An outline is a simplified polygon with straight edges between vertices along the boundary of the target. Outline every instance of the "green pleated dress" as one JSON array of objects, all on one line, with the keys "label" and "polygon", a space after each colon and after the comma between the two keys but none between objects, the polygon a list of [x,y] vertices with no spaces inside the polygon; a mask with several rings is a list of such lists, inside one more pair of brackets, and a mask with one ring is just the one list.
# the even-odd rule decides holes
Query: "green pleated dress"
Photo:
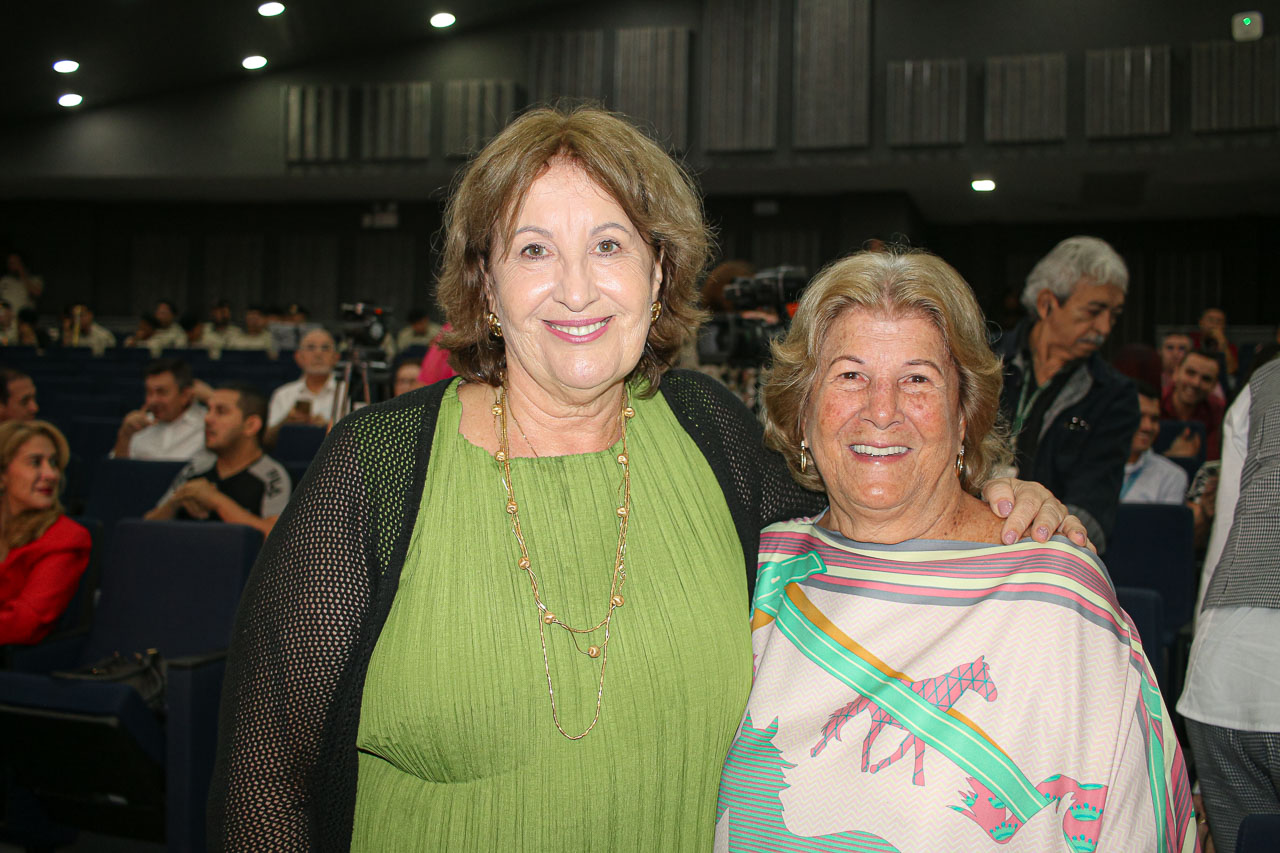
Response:
[{"label": "green pleated dress", "polygon": [[[394,603],[370,661],[358,733],[359,773],[352,849],[359,851],[704,851],[712,846],[720,771],[750,691],[751,657],[742,551],[727,506],[710,467],[660,395],[631,401],[637,413],[627,429],[633,491],[624,604],[614,615],[601,720],[583,740],[569,741],[553,725],[536,608],[511,530],[498,463],[458,433],[461,411],[455,385],[444,395],[421,507]],[[618,444],[602,453],[512,460],[512,475],[529,553],[547,607],[574,627],[594,624],[606,614],[618,531],[616,515],[622,479]],[[587,726],[594,712],[600,661],[575,652],[567,634],[557,627],[545,633],[561,724],[573,735]]]}]

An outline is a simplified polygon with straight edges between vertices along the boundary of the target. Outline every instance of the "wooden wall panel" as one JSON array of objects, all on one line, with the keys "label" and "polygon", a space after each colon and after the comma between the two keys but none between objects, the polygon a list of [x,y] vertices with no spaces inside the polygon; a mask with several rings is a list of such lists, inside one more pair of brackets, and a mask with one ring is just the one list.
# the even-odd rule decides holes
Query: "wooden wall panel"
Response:
[{"label": "wooden wall panel", "polygon": [[706,0],[704,35],[707,46],[705,89],[702,100],[704,147],[709,151],[773,150],[777,146],[778,79],[780,43],[780,0]]},{"label": "wooden wall panel", "polygon": [[870,0],[796,0],[794,18],[793,105],[793,144],[798,148],[843,148],[868,145],[869,131],[870,47]]},{"label": "wooden wall panel", "polygon": [[614,75],[614,106],[618,111],[651,125],[661,140],[670,147],[683,150],[688,146],[688,139],[691,33],[687,28],[635,28],[617,30]]},{"label": "wooden wall panel", "polygon": [[180,311],[185,310],[189,302],[190,276],[192,257],[192,240],[187,236],[167,234],[140,234],[132,237],[130,270],[131,300],[134,311],[150,311],[159,299],[168,299],[176,303]]},{"label": "wooden wall panel", "polygon": [[531,98],[534,103],[552,104],[561,99],[603,101],[605,97],[603,71],[604,34],[602,30],[534,33],[531,37],[529,81]]},{"label": "wooden wall panel", "polygon": [[279,240],[279,275],[275,298],[282,303],[298,302],[304,304],[318,317],[333,316],[338,301],[339,257],[340,236],[334,234],[286,234]]},{"label": "wooden wall panel", "polygon": [[428,81],[395,83],[367,84],[363,86],[360,113],[361,135],[361,157],[365,160],[420,160],[430,156],[431,86]]},{"label": "wooden wall panel", "polygon": [[1191,94],[1192,130],[1198,132],[1233,131],[1268,129],[1280,126],[1280,38],[1271,37],[1244,43],[1220,41],[1192,44]]},{"label": "wooden wall panel", "polygon": [[890,146],[958,145],[966,142],[967,108],[967,67],[964,59],[924,59],[888,63],[886,110],[886,136]]},{"label": "wooden wall panel", "polygon": [[517,87],[514,80],[456,80],[445,83],[444,147],[446,156],[466,156],[478,150],[504,127],[517,108]]},{"label": "wooden wall panel", "polygon": [[1170,46],[1158,45],[1086,51],[1085,96],[1086,135],[1091,138],[1115,138],[1166,135],[1170,133]]},{"label": "wooden wall panel", "polygon": [[226,299],[230,301],[238,322],[248,304],[265,301],[263,291],[264,255],[264,239],[261,234],[210,234],[203,239],[204,260],[203,273],[205,306],[191,307],[205,309],[218,299]]},{"label": "wooden wall panel", "polygon": [[989,142],[1003,143],[1016,142],[1059,141],[1066,137],[1066,57],[1062,52],[1032,55],[988,58],[986,64],[985,138]]},{"label": "wooden wall panel", "polygon": [[350,159],[350,87],[346,85],[292,85],[284,87],[286,160],[291,163],[309,163],[343,161]]}]

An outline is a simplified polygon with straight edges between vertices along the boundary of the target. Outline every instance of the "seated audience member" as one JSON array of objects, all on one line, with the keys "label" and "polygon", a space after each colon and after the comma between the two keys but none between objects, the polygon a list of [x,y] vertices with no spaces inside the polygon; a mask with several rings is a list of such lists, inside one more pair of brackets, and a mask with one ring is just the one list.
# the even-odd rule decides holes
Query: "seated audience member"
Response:
[{"label": "seated audience member", "polygon": [[0,298],[7,302],[15,313],[24,308],[34,308],[44,289],[42,277],[30,274],[21,254],[17,252],[10,252],[7,257],[5,274],[0,277]]},{"label": "seated audience member", "polygon": [[402,352],[410,347],[417,346],[428,347],[440,333],[442,327],[431,320],[426,310],[419,307],[412,308],[407,317],[408,325],[401,329],[396,337],[396,351]]},{"label": "seated audience member", "polygon": [[204,447],[204,408],[195,402],[195,381],[188,363],[177,359],[162,359],[150,363],[145,372],[145,402],[143,408],[130,412],[123,419],[112,456],[148,460],[189,460]]},{"label": "seated audience member", "polygon": [[5,368],[0,370],[0,422],[17,421],[30,421],[35,418],[39,410],[36,387],[31,377],[17,370]]},{"label": "seated audience member", "polygon": [[1219,376],[1225,386],[1228,377],[1234,377],[1238,371],[1238,347],[1229,341],[1226,335],[1226,314],[1221,308],[1211,307],[1205,309],[1198,322],[1198,331],[1190,336],[1193,348],[1201,349],[1219,361],[1222,369]]},{"label": "seated audience member", "polygon": [[17,316],[7,301],[0,299],[0,345],[7,346],[17,344]]},{"label": "seated audience member", "polygon": [[64,336],[64,345],[69,346],[90,348],[95,356],[102,356],[107,349],[115,347],[117,343],[115,335],[103,326],[95,322],[95,312],[88,303],[75,303],[70,307],[68,328]]},{"label": "seated audience member", "polygon": [[220,351],[228,347],[229,343],[241,330],[231,323],[232,314],[229,302],[225,299],[216,301],[210,311],[210,322],[204,324],[202,340],[205,346],[212,351]]},{"label": "seated audience member", "polygon": [[206,324],[201,321],[196,314],[185,314],[179,321],[179,325],[183,331],[187,349],[201,349],[209,351],[215,359],[220,353],[222,348],[214,346],[206,336]]},{"label": "seated audience member", "polygon": [[26,307],[18,310],[17,321],[17,344],[25,346],[33,346],[40,350],[48,349],[50,342],[49,334],[39,325],[39,315],[34,308]]},{"label": "seated audience member", "polygon": [[335,399],[338,395],[339,385],[334,375],[334,368],[339,358],[333,336],[323,328],[306,333],[293,357],[303,373],[298,380],[279,386],[270,397],[267,445],[272,447],[279,427],[286,423],[311,424],[329,426]]},{"label": "seated audience member", "polygon": [[138,317],[135,333],[126,337],[123,346],[128,347],[144,347],[149,349],[153,357],[158,358],[163,342],[155,336],[158,325],[154,316],[149,314],[143,314]]},{"label": "seated audience member", "polygon": [[[1200,350],[1193,350],[1187,354],[1175,372],[1173,384],[1163,393],[1161,410],[1163,419],[1193,421],[1203,424],[1206,432],[1205,458],[1210,461],[1219,459],[1221,454],[1221,425],[1225,407],[1213,398],[1212,393],[1219,380],[1219,363],[1212,355]],[[1197,456],[1201,453],[1200,438],[1188,430],[1166,451],[1166,455],[1185,457]]]},{"label": "seated audience member", "polygon": [[1187,353],[1191,351],[1192,347],[1190,335],[1184,332],[1170,332],[1165,335],[1161,343],[1160,351],[1162,371],[1161,384],[1161,392],[1165,391],[1172,385],[1173,375]]},{"label": "seated audience member", "polygon": [[153,316],[156,322],[155,334],[150,344],[154,352],[158,353],[165,349],[183,349],[188,347],[187,336],[182,327],[177,321],[177,310],[172,302],[165,300],[159,300],[156,305]]},{"label": "seated audience member", "polygon": [[48,634],[69,603],[90,558],[91,539],[87,530],[64,515],[58,497],[61,478],[70,454],[67,442],[54,425],[41,421],[10,421],[0,424],[0,644],[36,644]]},{"label": "seated audience member", "polygon": [[413,358],[402,358],[396,362],[392,372],[393,387],[392,391],[394,397],[424,386],[426,383],[420,380],[421,362]]},{"label": "seated audience member", "polygon": [[213,519],[252,526],[266,535],[289,500],[291,489],[288,473],[278,462],[263,452],[261,442],[267,407],[265,398],[254,386],[232,382],[211,392],[208,412],[205,416],[205,450],[197,454],[179,474],[155,508],[145,515],[148,520],[198,520]]},{"label": "seated audience member", "polygon": [[1125,475],[1121,492],[1121,501],[1127,503],[1179,504],[1184,502],[1188,484],[1188,476],[1184,469],[1152,450],[1152,445],[1159,432],[1161,405],[1159,393],[1146,382],[1137,385],[1140,422],[1132,440],[1129,458],[1124,470]]},{"label": "seated audience member", "polygon": [[1184,690],[1176,708],[1186,721],[1214,845],[1218,851],[1233,852],[1240,822],[1249,814],[1280,812],[1280,797],[1275,780],[1280,778],[1280,676],[1276,638],[1280,636],[1280,585],[1276,584],[1280,553],[1280,524],[1276,524],[1276,509],[1280,504],[1280,432],[1273,427],[1280,419],[1280,361],[1274,359],[1257,369],[1225,415],[1221,478],[1217,508],[1201,581],[1194,636]]},{"label": "seated audience member", "polygon": [[246,310],[244,330],[233,328],[228,334],[228,341],[224,348],[230,350],[260,350],[268,352],[272,359],[277,355],[268,326],[267,313],[262,305],[250,305]]},{"label": "seated audience member", "polygon": [[1106,534],[1112,525],[1139,412],[1132,382],[1107,365],[1098,352],[1122,310],[1128,286],[1128,271],[1123,260],[1109,244],[1095,237],[1078,236],[1064,240],[1036,264],[1027,279],[1021,300],[1030,315],[999,343],[1005,377],[1000,408],[1011,427],[1018,476],[1043,483],[1085,523],[1090,539],[1105,552]]}]

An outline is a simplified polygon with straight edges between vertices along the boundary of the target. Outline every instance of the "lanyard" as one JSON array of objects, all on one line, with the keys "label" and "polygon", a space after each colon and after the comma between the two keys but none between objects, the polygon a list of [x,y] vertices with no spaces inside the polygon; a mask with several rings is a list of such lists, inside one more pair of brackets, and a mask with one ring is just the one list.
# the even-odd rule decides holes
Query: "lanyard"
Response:
[{"label": "lanyard", "polygon": [[1121,500],[1125,497],[1140,476],[1146,464],[1145,458],[1141,463],[1136,466],[1130,473],[1126,475],[1120,494]]},{"label": "lanyard", "polygon": [[1016,408],[1012,429],[1012,434],[1015,440],[1021,433],[1027,417],[1041,394],[1051,384],[1052,379],[1042,385],[1037,386],[1028,399],[1028,391],[1031,385],[1035,383],[1034,367],[1026,371],[1020,394],[1019,402]]}]

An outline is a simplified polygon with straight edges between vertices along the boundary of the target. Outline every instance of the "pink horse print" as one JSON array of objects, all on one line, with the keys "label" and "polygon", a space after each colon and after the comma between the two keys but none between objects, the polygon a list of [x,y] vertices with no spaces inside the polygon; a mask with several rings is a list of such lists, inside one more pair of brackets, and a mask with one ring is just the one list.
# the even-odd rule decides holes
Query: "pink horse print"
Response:
[{"label": "pink horse print", "polygon": [[[924,786],[924,742],[908,730],[896,719],[866,696],[860,696],[833,712],[823,727],[821,739],[811,750],[811,758],[820,754],[832,737],[840,741],[843,724],[867,709],[871,717],[871,725],[862,745],[862,771],[876,773],[903,757],[908,751],[914,749],[915,762],[912,780],[916,786]],[[991,679],[985,656],[979,656],[975,661],[957,666],[945,674],[922,680],[906,683],[913,691],[944,711],[949,710],[967,690],[976,691],[988,701],[997,699],[997,687]],[[871,766],[870,753],[875,740],[886,726],[894,726],[908,732],[894,753]]]}]

